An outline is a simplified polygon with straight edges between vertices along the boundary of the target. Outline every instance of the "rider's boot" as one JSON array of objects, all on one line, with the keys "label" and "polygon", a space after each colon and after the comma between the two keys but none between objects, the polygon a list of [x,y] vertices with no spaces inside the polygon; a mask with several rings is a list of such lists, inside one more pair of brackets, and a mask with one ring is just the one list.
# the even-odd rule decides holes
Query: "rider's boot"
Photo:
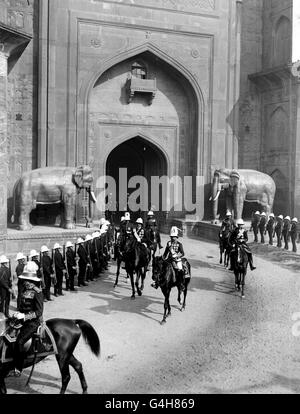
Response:
[{"label": "rider's boot", "polygon": [[181,271],[179,271],[180,288],[180,289],[183,293],[185,289],[185,285],[184,283],[185,279],[184,272],[182,269]]},{"label": "rider's boot", "polygon": [[250,254],[248,255],[249,261],[249,263],[251,271],[255,270],[256,268],[253,264],[253,258],[252,254]]}]

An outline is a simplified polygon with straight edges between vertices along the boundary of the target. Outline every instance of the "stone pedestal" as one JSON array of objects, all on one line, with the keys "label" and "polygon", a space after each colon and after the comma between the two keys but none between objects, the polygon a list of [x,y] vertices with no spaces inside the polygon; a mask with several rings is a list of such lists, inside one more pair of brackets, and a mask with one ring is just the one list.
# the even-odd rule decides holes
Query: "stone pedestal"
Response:
[{"label": "stone pedestal", "polygon": [[2,51],[1,50],[4,46],[0,44],[0,251],[5,251],[6,246],[7,230],[7,177],[8,173],[7,146],[7,61],[8,57],[7,54]]}]

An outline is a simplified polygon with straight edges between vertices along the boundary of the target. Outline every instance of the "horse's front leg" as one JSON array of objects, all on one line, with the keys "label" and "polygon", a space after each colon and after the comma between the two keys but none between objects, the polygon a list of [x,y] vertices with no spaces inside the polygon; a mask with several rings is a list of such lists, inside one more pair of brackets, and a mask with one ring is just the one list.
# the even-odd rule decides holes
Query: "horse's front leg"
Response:
[{"label": "horse's front leg", "polygon": [[129,275],[131,283],[132,290],[132,294],[131,299],[135,299],[135,293],[134,278],[134,274],[133,270],[127,271],[127,268],[126,270]]},{"label": "horse's front leg", "polygon": [[116,278],[114,286],[115,288],[118,284],[118,281],[120,273],[120,270],[121,262],[119,258],[117,260],[117,267]]},{"label": "horse's front leg", "polygon": [[235,288],[238,292],[239,288],[239,273],[236,269],[235,274]]},{"label": "horse's front leg", "polygon": [[177,286],[178,292],[178,296],[177,300],[180,305],[182,305],[181,298],[181,290],[179,286]]},{"label": "horse's front leg", "polygon": [[219,263],[222,264],[223,262],[223,250],[221,246],[220,249],[220,258]]},{"label": "horse's front leg", "polygon": [[241,297],[244,298],[245,298],[244,290],[245,286],[245,278],[246,274],[244,271],[241,276]]},{"label": "horse's front leg", "polygon": [[139,284],[140,274],[141,270],[139,268],[136,272],[136,279],[135,284],[138,295],[141,296],[142,294],[142,292],[140,288],[139,289]]},{"label": "horse's front leg", "polygon": [[140,288],[142,292],[144,289],[144,283],[146,276],[146,271],[147,267],[145,267],[141,269],[141,288]]}]

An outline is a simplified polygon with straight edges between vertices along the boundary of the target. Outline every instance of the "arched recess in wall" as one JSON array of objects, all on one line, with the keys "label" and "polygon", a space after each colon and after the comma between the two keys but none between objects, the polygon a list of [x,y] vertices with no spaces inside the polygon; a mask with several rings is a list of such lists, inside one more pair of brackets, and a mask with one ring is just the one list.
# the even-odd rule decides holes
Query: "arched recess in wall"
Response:
[{"label": "arched recess in wall", "polygon": [[290,19],[285,16],[281,16],[278,20],[275,25],[274,32],[274,54],[273,59],[274,61],[274,65],[278,66],[283,65],[287,63],[291,60],[292,52],[292,27]]},{"label": "arched recess in wall", "polygon": [[285,216],[290,213],[287,209],[287,202],[289,195],[289,190],[288,181],[286,177],[280,170],[281,169],[277,169],[272,172],[271,176],[275,182],[276,186],[276,191],[273,209],[273,212],[277,215],[281,214]]},{"label": "arched recess in wall", "polygon": [[267,126],[267,135],[265,145],[265,152],[269,152],[276,151],[284,152],[288,151],[289,145],[289,118],[287,114],[283,108],[279,106],[272,112],[269,118]]}]

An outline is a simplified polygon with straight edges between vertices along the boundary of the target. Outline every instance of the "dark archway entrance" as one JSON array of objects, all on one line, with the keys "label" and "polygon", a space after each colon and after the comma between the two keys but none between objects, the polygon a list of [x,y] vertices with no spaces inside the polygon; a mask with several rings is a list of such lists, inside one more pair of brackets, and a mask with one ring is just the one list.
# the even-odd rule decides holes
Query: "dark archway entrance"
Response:
[{"label": "dark archway entrance", "polygon": [[[126,210],[131,212],[131,217],[134,221],[139,217],[146,218],[146,214],[152,206],[151,201],[151,177],[156,176],[160,177],[168,175],[168,169],[166,157],[158,147],[140,136],[137,136],[126,141],[115,148],[110,154],[107,159],[106,168],[106,175],[113,177],[117,185],[117,191],[116,198],[118,210],[116,213],[108,212],[108,216],[114,223],[119,223],[120,218]],[[128,205],[121,203],[119,199],[119,175],[121,167],[127,169],[127,177],[128,181],[135,176],[142,176],[146,178],[148,185],[148,203],[146,208],[143,208],[139,211],[131,211]],[[160,201],[159,205],[155,205],[156,212],[156,216],[160,223],[164,220],[165,214],[162,210],[163,205],[162,200],[163,194],[160,194]],[[127,189],[128,196],[137,189]]]}]

